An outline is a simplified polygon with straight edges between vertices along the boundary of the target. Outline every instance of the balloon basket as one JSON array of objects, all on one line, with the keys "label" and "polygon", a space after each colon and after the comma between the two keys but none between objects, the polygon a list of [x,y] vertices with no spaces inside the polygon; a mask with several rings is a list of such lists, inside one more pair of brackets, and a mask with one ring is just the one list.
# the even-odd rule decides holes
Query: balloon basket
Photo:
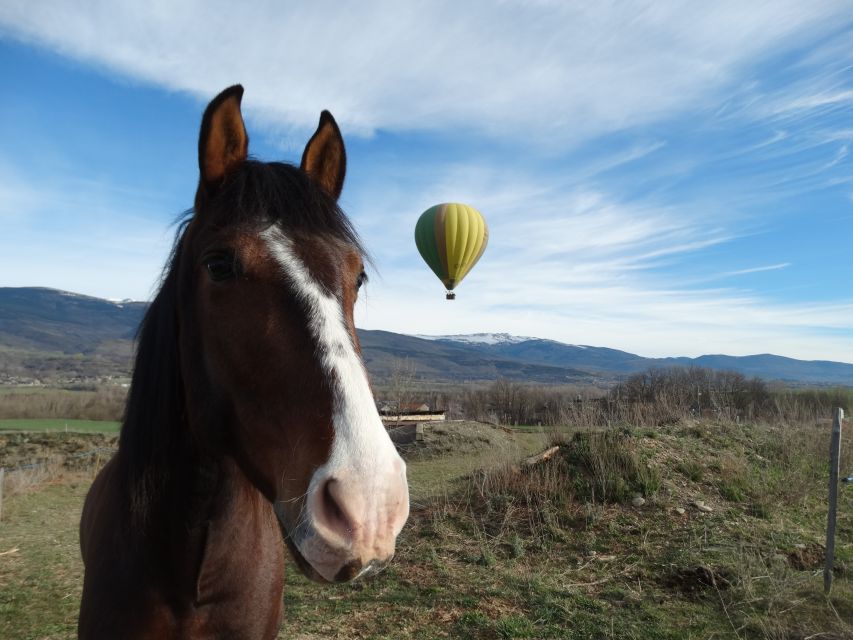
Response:
[{"label": "balloon basket", "polygon": [[456,298],[456,294],[453,292],[448,291],[447,293],[446,291],[446,299],[449,300],[455,300]]}]

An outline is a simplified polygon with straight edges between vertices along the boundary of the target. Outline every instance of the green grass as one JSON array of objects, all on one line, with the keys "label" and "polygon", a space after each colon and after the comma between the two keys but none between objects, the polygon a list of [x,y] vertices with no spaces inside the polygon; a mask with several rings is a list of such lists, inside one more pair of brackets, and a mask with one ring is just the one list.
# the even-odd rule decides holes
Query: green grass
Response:
[{"label": "green grass", "polygon": [[0,431],[6,430],[27,431],[57,431],[110,433],[119,432],[120,422],[110,421],[80,420],[72,419],[1,419],[0,424]]},{"label": "green grass", "polygon": [[20,395],[41,395],[57,393],[64,394],[70,394],[75,393],[75,391],[60,389],[53,387],[27,386],[8,386],[0,385],[0,396],[13,394]]},{"label": "green grass", "polygon": [[511,447],[497,451],[488,449],[477,452],[466,452],[458,455],[452,454],[424,460],[414,460],[407,463],[410,491],[412,498],[418,500],[438,495],[453,489],[453,483],[479,469],[489,469],[498,468],[517,461],[541,451],[547,446],[547,440],[543,434],[535,432],[516,433]]},{"label": "green grass", "polygon": [[82,479],[44,486],[37,491],[27,492],[4,501],[3,519],[0,525],[0,574],[0,637],[24,640],[54,640],[76,637],[76,622],[82,583],[82,564],[78,544],[78,524],[88,481]]}]

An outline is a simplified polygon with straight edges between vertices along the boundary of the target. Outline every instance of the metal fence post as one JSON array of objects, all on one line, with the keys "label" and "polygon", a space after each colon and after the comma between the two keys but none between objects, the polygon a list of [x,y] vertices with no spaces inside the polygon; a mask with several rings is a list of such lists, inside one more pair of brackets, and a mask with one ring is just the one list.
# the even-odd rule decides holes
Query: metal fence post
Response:
[{"label": "metal fence post", "polygon": [[829,512],[828,510],[827,537],[825,551],[824,588],[826,594],[830,594],[833,578],[832,573],[834,561],[835,531],[836,527],[837,495],[838,491],[841,438],[841,431],[844,414],[843,409],[837,407],[834,411],[832,433],[830,447]]}]

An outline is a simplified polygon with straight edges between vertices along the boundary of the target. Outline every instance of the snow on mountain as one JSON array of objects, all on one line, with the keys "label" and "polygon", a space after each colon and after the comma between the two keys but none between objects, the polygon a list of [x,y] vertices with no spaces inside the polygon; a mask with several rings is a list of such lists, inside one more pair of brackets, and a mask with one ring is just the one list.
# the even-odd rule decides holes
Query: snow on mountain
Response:
[{"label": "snow on mountain", "polygon": [[439,335],[441,336],[418,335],[412,336],[423,339],[437,341],[448,341],[466,344],[486,344],[490,345],[507,344],[516,344],[529,341],[537,341],[541,339],[535,337],[523,336],[516,336],[506,333],[477,333],[473,334]]}]

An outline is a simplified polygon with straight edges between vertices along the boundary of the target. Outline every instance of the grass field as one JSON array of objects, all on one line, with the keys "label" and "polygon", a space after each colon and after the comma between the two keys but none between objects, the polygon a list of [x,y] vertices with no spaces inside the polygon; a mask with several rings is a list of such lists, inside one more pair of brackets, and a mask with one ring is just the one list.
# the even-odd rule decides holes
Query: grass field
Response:
[{"label": "grass field", "polygon": [[7,395],[35,395],[60,394],[71,395],[77,392],[76,391],[57,389],[52,387],[30,386],[8,386],[0,385],[0,397]]},{"label": "grass field", "polygon": [[[826,433],[701,422],[623,432],[566,433],[559,458],[523,472],[506,467],[543,444],[542,433],[489,433],[485,427],[464,442],[450,426],[444,436],[453,446],[445,447],[437,436],[424,451],[408,453],[413,514],[398,543],[398,554],[391,566],[369,582],[329,587],[308,582],[288,563],[284,626],[279,637],[303,640],[326,638],[621,638],[853,639],[853,489],[841,488],[835,584],[830,599],[822,594],[822,543],[826,519]],[[0,526],[0,638],[73,639],[82,571],[77,544],[77,522],[91,473],[77,473],[53,478],[8,499]],[[639,507],[630,502],[639,493],[646,502]],[[853,464],[848,451],[843,467]]]},{"label": "grass field", "polygon": [[25,431],[57,431],[80,432],[113,433],[119,431],[120,423],[115,421],[104,421],[69,419],[0,419],[0,431],[6,430]]}]

